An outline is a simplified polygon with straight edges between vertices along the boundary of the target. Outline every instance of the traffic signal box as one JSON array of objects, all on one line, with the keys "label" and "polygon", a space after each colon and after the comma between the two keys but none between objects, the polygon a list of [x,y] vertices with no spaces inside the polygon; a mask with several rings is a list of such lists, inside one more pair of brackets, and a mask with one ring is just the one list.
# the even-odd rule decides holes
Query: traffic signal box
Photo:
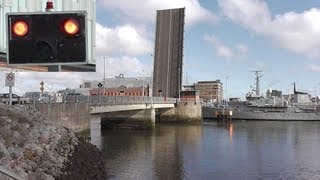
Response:
[{"label": "traffic signal box", "polygon": [[23,13],[7,14],[8,32],[7,58],[8,64],[17,65],[28,65],[26,64],[35,65],[47,65],[70,64],[84,64],[87,62],[86,43],[86,12],[52,12],[36,13],[32,14],[28,13]]}]

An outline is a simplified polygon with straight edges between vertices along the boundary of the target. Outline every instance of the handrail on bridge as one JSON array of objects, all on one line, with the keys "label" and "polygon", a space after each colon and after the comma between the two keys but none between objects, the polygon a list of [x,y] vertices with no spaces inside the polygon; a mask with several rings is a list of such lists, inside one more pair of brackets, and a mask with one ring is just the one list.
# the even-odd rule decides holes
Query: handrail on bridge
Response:
[{"label": "handrail on bridge", "polygon": [[112,105],[131,104],[173,104],[178,102],[178,98],[160,97],[136,96],[91,96],[75,95],[71,95],[69,96],[65,96],[61,99],[56,99],[52,98],[44,99],[41,101],[37,101],[33,100],[31,101],[33,104],[46,103],[46,104],[51,103],[79,103],[100,104],[104,104],[108,105],[108,104]]}]

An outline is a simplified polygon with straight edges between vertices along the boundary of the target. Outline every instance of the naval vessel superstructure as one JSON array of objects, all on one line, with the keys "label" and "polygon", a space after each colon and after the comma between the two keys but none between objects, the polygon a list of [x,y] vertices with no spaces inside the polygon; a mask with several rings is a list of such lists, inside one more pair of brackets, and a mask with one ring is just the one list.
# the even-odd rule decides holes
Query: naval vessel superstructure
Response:
[{"label": "naval vessel superstructure", "polygon": [[[294,91],[292,95],[283,96],[281,91],[278,91],[269,89],[266,93],[266,97],[260,96],[260,78],[263,76],[259,73],[262,71],[255,71],[256,77],[256,87],[250,92],[246,94],[246,101],[239,101],[229,102],[227,107],[222,107],[232,111],[232,120],[271,120],[294,121],[320,121],[320,109],[318,103],[311,101],[311,97],[308,93],[296,91],[296,87],[294,82]],[[215,118],[215,112],[221,110],[221,108],[215,107],[207,107],[202,108],[204,118]]]}]

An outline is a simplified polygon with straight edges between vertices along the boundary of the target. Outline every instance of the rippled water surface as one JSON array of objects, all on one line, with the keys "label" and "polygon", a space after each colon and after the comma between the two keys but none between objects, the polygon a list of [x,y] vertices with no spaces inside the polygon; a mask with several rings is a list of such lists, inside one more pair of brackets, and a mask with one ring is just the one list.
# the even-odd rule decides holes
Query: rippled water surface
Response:
[{"label": "rippled water surface", "polygon": [[307,179],[320,179],[320,122],[304,122],[250,121],[236,121],[229,125],[212,122],[206,122],[201,126],[169,125],[158,125],[154,131],[142,131],[116,130],[100,131],[99,122],[93,120],[92,124],[91,135],[92,143],[102,149],[106,163],[106,167],[111,179]]}]

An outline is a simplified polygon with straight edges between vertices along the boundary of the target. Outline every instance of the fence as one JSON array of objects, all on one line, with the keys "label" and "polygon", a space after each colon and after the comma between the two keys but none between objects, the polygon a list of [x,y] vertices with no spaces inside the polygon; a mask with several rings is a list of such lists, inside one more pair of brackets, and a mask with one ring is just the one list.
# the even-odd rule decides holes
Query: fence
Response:
[{"label": "fence", "polygon": [[100,104],[108,104],[112,105],[129,104],[141,104],[145,103],[162,104],[171,104],[179,102],[177,98],[159,97],[138,96],[93,96],[73,95],[66,95],[59,99],[57,99],[50,96],[49,95],[47,99],[36,100],[35,98],[31,100],[31,103],[35,104],[40,103],[79,103]]}]

